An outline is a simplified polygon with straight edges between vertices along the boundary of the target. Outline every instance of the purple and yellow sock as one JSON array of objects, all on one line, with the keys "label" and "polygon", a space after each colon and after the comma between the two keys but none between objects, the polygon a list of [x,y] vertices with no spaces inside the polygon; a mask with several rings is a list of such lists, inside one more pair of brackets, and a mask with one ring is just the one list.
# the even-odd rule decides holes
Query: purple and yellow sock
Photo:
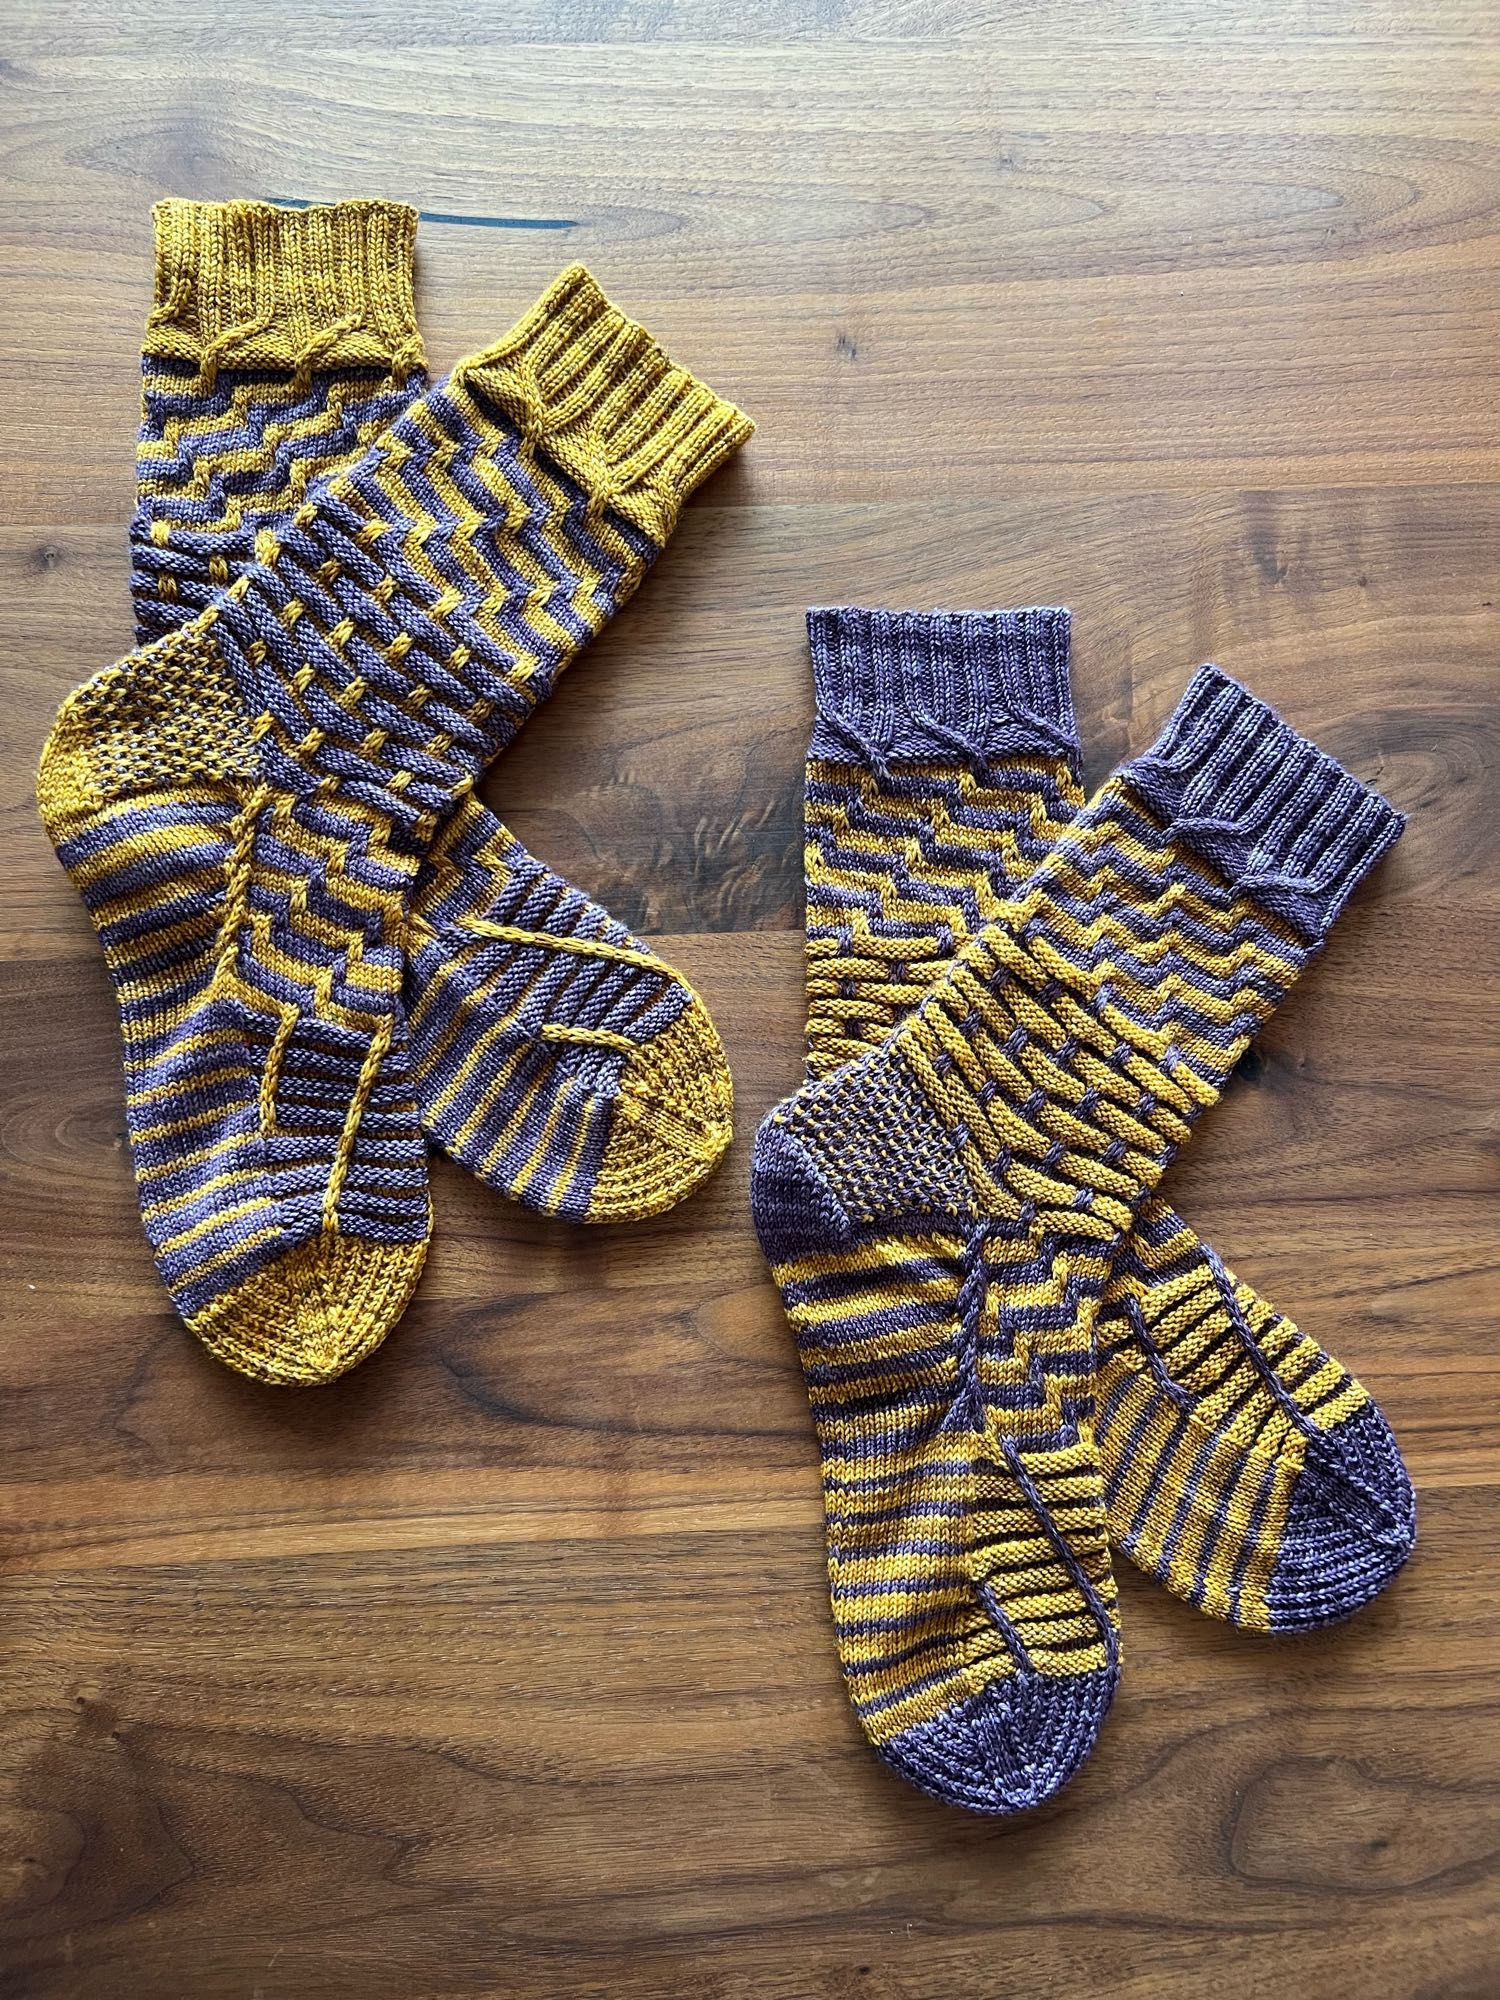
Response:
[{"label": "purple and yellow sock", "polygon": [[[472,795],[454,807],[419,872],[411,910],[403,999],[410,1030],[411,1085],[427,1136],[486,1182],[537,1211],[587,1223],[633,1221],[674,1205],[713,1171],[732,1135],[732,1084],[722,1046],[704,1004],[684,978],[600,907],[539,861]],[[421,393],[427,375],[411,297],[416,212],[399,203],[358,201],[298,211],[255,202],[158,204],[156,298],[145,339],[137,508],[132,526],[132,587],[142,641],[179,628],[254,560],[254,537],[306,497],[310,482],[348,464]]]},{"label": "purple and yellow sock", "polygon": [[[819,1077],[884,1040],[970,936],[997,917],[1083,805],[1068,664],[1068,614],[1051,608],[991,613],[893,613],[846,608],[808,614],[819,713],[807,771],[808,1072]],[[1393,1436],[1373,1400],[1339,1363],[1232,1275],[1167,1205],[1153,1195],[1121,1242],[1100,1308],[1098,1442],[1105,1475],[1112,1544],[1176,1594],[1212,1615],[1254,1630],[1301,1630],[1352,1614],[1391,1580],[1414,1543],[1415,1500]]]},{"label": "purple and yellow sock", "polygon": [[349,465],[313,483],[299,506],[254,530],[254,559],[196,616],[92,679],[65,701],[42,758],[38,794],[47,830],[94,917],[115,982],[125,1036],[128,1120],[144,1222],[162,1275],[185,1322],[220,1359],[270,1382],[325,1382],[370,1352],[400,1315],[421,1270],[431,1221],[401,988],[412,899],[440,828],[571,659],[633,590],[670,533],[683,499],[747,434],[745,419],[668,360],[576,267],[502,340],[413,402]]},{"label": "purple and yellow sock", "polygon": [[[878,1754],[923,1790],[978,1811],[1005,1813],[1043,1802],[1074,1774],[1093,1743],[1118,1681],[1119,1647],[1104,1474],[1095,1445],[1096,1322],[1121,1244],[1198,1116],[1218,1096],[1244,1049],[1313,953],[1348,894],[1401,829],[1391,809],[1216,668],[1195,677],[1154,750],[1121,770],[1060,836],[1024,885],[967,941],[880,1047],[807,1086],[768,1116],[757,1139],[752,1192],[756,1226],[798,1339],[822,1450],[834,1619],[850,1697]],[[948,741],[955,721],[922,705],[911,747]]]}]

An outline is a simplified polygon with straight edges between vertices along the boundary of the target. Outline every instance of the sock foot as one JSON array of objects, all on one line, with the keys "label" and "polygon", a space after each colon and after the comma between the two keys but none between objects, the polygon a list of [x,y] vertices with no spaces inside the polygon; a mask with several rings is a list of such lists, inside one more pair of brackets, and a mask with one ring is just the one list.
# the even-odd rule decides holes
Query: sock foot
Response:
[{"label": "sock foot", "polygon": [[582,1219],[591,1223],[641,1219],[665,1212],[694,1191],[714,1170],[733,1139],[733,1095],[730,1068],[721,1041],[703,1002],[694,993],[679,1019],[630,1055],[620,1081],[609,1137]]},{"label": "sock foot", "polygon": [[660,1213],[692,1191],[718,1163],[732,1134],[733,1091],[726,1055],[704,1004],[685,979],[617,921],[533,856],[472,799],[459,808],[435,843],[416,897],[406,989],[413,1053],[413,1084],[426,1134],[478,1178],[537,1212],[576,1222],[624,1222]]},{"label": "sock foot", "polygon": [[415,1288],[426,1256],[427,1242],[390,1245],[326,1231],[266,1267],[188,1320],[190,1329],[219,1361],[258,1381],[281,1386],[320,1386],[331,1382],[367,1357],[401,1316]]},{"label": "sock foot", "polygon": [[1111,1540],[1147,1574],[1208,1615],[1257,1633],[1308,1630],[1351,1616],[1381,1592],[1406,1560],[1415,1541],[1415,1498],[1395,1438],[1366,1391],[1332,1358],[1223,1269],[1216,1256],[1167,1213],[1165,1223],[1187,1245],[1182,1259],[1142,1285],[1140,1265],[1123,1271],[1106,1328],[1112,1346],[1102,1356],[1096,1433],[1108,1491]]},{"label": "sock foot", "polygon": [[[1001,1277],[1008,1246],[973,1228],[951,1147],[913,1098],[901,1068],[879,1054],[804,1091],[769,1115],[757,1136],[752,1181],[752,1216],[796,1333],[822,1447],[832,1602],[848,1693],[874,1750],[895,1772],[943,1803],[998,1816],[1042,1804],[1070,1780],[1091,1750],[1117,1687],[1119,1650],[1099,1464],[1081,1424],[1070,1313],[1040,1312],[1029,1327]],[[884,1144],[894,1222],[870,1212],[869,1158],[879,1136],[854,1093],[874,1077],[882,1105],[898,1100],[909,1114]]]},{"label": "sock foot", "polygon": [[904,1778],[938,1800],[981,1813],[1004,1815],[1041,1805],[1057,1794],[1076,1773],[1092,1748],[1119,1682],[1117,1664],[1088,1673],[1056,1676],[1022,1671],[995,1681],[972,1697],[876,1746],[879,1756]]},{"label": "sock foot", "polygon": [[1391,1430],[1376,1405],[1368,1402],[1338,1425],[1309,1439],[1305,1461],[1292,1496],[1278,1555],[1265,1595],[1270,1630],[1277,1632],[1313,1629],[1348,1618],[1380,1593],[1408,1558],[1417,1538],[1414,1491]]}]

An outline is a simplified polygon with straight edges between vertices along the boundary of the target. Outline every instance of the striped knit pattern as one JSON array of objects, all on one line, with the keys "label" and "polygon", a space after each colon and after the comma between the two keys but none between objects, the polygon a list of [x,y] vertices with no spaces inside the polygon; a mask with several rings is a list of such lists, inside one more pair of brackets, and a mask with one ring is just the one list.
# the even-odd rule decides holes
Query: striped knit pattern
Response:
[{"label": "striped knit pattern", "polygon": [[65,703],[44,755],[38,791],[47,828],[94,915],[116,983],[125,1031],[128,1111],[148,1236],[183,1319],[221,1359],[270,1381],[325,1381],[369,1352],[400,1314],[421,1267],[429,1226],[423,1142],[412,1099],[401,992],[405,933],[418,871],[440,825],[573,656],[635,586],[672,526],[680,501],[744,434],[739,414],[676,369],[574,269],[508,337],[410,406],[364,455],[256,539],[255,561],[196,618],[88,683]]},{"label": "striped knit pattern", "polygon": [[397,386],[390,377],[318,371],[304,388],[289,374],[221,369],[211,392],[204,390],[201,369],[191,364],[143,357],[143,416],[137,455],[138,505],[131,529],[132,585],[138,637],[143,643],[185,623],[254,559],[255,533],[304,500],[313,481],[353,460],[424,388],[424,375],[416,369]]},{"label": "striped knit pattern", "polygon": [[975,934],[881,1048],[802,1090],[768,1117],[757,1140],[753,1198],[757,1228],[798,1337],[822,1448],[834,1617],[850,1695],[870,1741],[893,1767],[936,1796],[985,1812],[1008,1812],[1041,1802],[1069,1779],[1091,1747],[1118,1678],[1118,1642],[1103,1480],[1093,1440],[1095,1322],[1120,1242],[1199,1116],[1305,963],[1350,889],[1400,830],[1393,812],[1216,669],[1202,670],[1155,749],[1116,777],[1063,835],[1001,917]]},{"label": "striped knit pattern", "polygon": [[[820,1077],[885,1039],[970,936],[997,918],[1081,807],[1077,739],[1068,684],[1066,613],[896,614],[849,609],[808,614],[820,712],[807,774],[808,1074]],[[1388,1583],[1413,1545],[1414,1500],[1390,1430],[1363,1388],[1313,1341],[1233,1276],[1168,1206],[1152,1196],[1119,1248],[1099,1317],[1100,1397],[1096,1420],[1114,1544],[1185,1601],[1252,1630],[1300,1629],[1351,1614]]]},{"label": "striped knit pattern", "polygon": [[610,915],[535,859],[492,815],[462,808],[447,821],[424,868],[408,934],[407,995],[419,1111],[426,1134],[481,1177],[532,1208],[573,1221],[612,1222],[640,1219],[670,1208],[701,1182],[722,1156],[732,1134],[732,1089],[727,1061],[706,1008],[691,986]]},{"label": "striped knit pattern", "polygon": [[[676,1204],[713,1170],[732,1138],[732,1083],[722,1045],[704,1004],[683,977],[521,846],[474,797],[460,800],[415,888],[403,1002],[416,1027],[411,1079],[426,1136],[500,1191],[542,1212],[591,1223],[638,1219]],[[304,499],[313,479],[345,467],[420,394],[425,378],[410,289],[415,212],[398,204],[357,202],[296,212],[256,203],[171,202],[157,204],[157,302],[146,331],[137,508],[132,526],[132,586],[142,640],[178,628],[254,562],[255,538]],[[225,365],[243,350],[265,365],[248,370]]]}]

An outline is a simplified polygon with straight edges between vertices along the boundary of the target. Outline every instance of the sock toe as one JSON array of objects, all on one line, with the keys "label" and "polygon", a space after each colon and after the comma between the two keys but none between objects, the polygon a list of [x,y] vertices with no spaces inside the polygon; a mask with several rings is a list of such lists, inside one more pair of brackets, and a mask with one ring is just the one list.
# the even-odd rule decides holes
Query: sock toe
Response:
[{"label": "sock toe", "polygon": [[1001,1815],[1022,1811],[1048,1801],[1074,1776],[1093,1746],[1118,1684],[1118,1666],[1112,1665],[1082,1674],[1054,1676],[1022,1671],[992,1682],[979,1693],[876,1747],[881,1758],[904,1778],[937,1799],[978,1813]]},{"label": "sock toe", "polygon": [[619,1222],[645,1218],[668,1210],[699,1186],[717,1166],[732,1140],[734,1091],[726,1053],[706,1007],[695,995],[679,1017],[632,1055],[620,1080],[609,1136],[583,1217],[588,1222]]},{"label": "sock toe", "polygon": [[1375,1404],[1367,1403],[1344,1421],[1312,1439],[1291,1500],[1280,1551],[1265,1595],[1271,1631],[1309,1630],[1347,1618],[1381,1592],[1405,1562],[1416,1542],[1415,1494],[1392,1432]]},{"label": "sock toe", "polygon": [[406,1309],[425,1260],[426,1242],[386,1245],[346,1235],[323,1233],[272,1263],[192,1317],[189,1328],[220,1361],[258,1381],[280,1386],[317,1386],[333,1381],[372,1353]]}]

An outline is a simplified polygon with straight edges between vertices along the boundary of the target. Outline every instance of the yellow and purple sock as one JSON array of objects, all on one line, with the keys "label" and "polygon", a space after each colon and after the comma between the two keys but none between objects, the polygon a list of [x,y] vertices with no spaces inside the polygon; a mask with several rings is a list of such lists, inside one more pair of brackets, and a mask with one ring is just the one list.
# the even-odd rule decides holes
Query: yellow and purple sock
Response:
[{"label": "yellow and purple sock", "polygon": [[195,616],[89,681],[65,701],[43,755],[38,794],[47,830],[94,917],[117,989],[125,1040],[128,1124],[144,1222],[162,1275],[185,1322],[220,1359],[270,1382],[325,1382],[367,1354],[401,1314],[421,1268],[431,1223],[402,994],[412,900],[439,830],[572,658],[632,591],[669,535],[683,499],[747,434],[746,420],[668,359],[574,267],[506,337],[408,405],[352,462],[313,483],[292,511],[254,527],[254,558]]},{"label": "yellow and purple sock", "polygon": [[[1005,1813],[1043,1802],[1077,1770],[1094,1741],[1118,1682],[1119,1650],[1105,1480],[1095,1441],[1096,1322],[1120,1247],[1200,1113],[1216,1099],[1248,1043],[1311,956],[1349,893],[1401,829],[1392,809],[1216,668],[1196,675],[1156,746],[1119,772],[1059,836],[1034,871],[960,949],[880,1046],[806,1086],[768,1116],[757,1138],[752,1197],[757,1230],[796,1333],[822,1450],[831,1588],[840,1655],[853,1705],[878,1754],[925,1791],[980,1812]],[[879,751],[953,748],[958,719],[931,706],[931,681],[892,735],[871,712],[854,715],[853,729]]]},{"label": "yellow and purple sock", "polygon": [[[808,1071],[819,1077],[884,1040],[969,937],[997,915],[1083,806],[1064,610],[1043,607],[993,613],[896,613],[842,607],[808,614],[819,714],[807,770]],[[1390,1582],[1414,1544],[1415,1503],[1397,1445],[1373,1400],[1339,1363],[1231,1273],[1168,1205],[1153,1195],[1121,1242],[1099,1312],[1100,1388],[1096,1425],[1114,1547],[1188,1603],[1250,1630],[1300,1630],[1350,1615]]]},{"label": "yellow and purple sock", "polygon": [[[697,1186],[720,1160],[732,1133],[732,1086],[723,1047],[703,1002],[681,975],[607,912],[538,860],[472,795],[448,816],[419,873],[411,909],[403,999],[410,1030],[411,1085],[428,1138],[498,1190],[541,1212],[590,1223],[632,1221],[672,1206]],[[156,297],[144,343],[137,507],[132,525],[132,587],[142,641],[178,629],[254,560],[254,536],[304,499],[311,481],[345,466],[421,392],[427,378],[411,288],[416,212],[398,202],[356,201],[298,210],[252,202],[172,201],[156,206]]]}]

